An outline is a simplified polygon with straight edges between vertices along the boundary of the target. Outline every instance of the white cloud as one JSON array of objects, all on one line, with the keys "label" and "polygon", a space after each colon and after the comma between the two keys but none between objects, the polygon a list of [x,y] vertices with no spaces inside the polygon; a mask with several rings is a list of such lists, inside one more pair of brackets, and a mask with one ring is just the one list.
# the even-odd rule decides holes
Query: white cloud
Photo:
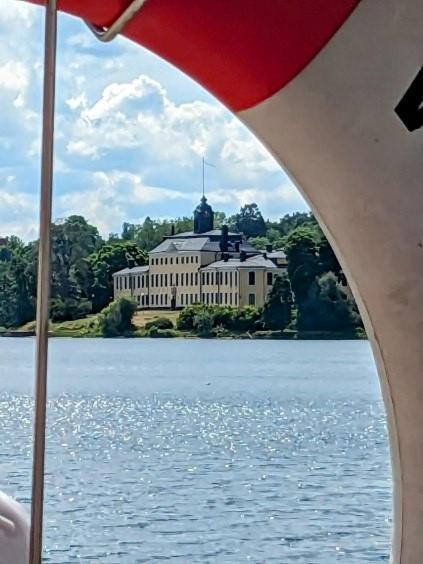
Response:
[{"label": "white cloud", "polygon": [[96,100],[90,100],[86,92],[82,91],[67,100],[68,107],[79,113],[72,127],[67,148],[70,153],[94,159],[100,159],[117,148],[139,148],[145,151],[147,156],[169,161],[176,160],[179,166],[190,166],[204,154],[212,154],[222,167],[226,167],[233,177],[241,175],[253,179],[264,173],[277,171],[279,167],[273,158],[243,125],[220,105],[197,100],[178,104],[173,101],[160,83],[142,74],[129,82],[108,84]]},{"label": "white cloud", "polygon": [[6,180],[8,188],[0,187],[0,237],[11,234],[16,235],[26,240],[35,238],[37,234],[37,224],[36,220],[37,210],[37,199],[35,195],[21,192],[14,190],[10,187],[14,182],[14,178],[8,177]]},{"label": "white cloud", "polygon": [[29,70],[21,61],[11,60],[0,66],[0,88],[3,88],[20,92],[27,88],[29,80]]},{"label": "white cloud", "polygon": [[122,171],[112,171],[107,173],[101,172],[94,172],[87,181],[90,186],[88,190],[75,191],[64,195],[57,199],[56,213],[63,217],[73,214],[84,215],[88,220],[99,228],[100,232],[106,235],[114,230],[125,221],[134,221],[140,216],[139,211],[144,210],[144,215],[148,215],[148,205],[164,201],[187,200],[191,202],[192,196],[184,192],[160,187],[146,185],[140,176]]},{"label": "white cloud", "polygon": [[[216,168],[206,170],[206,194],[215,208],[232,213],[243,204],[256,200],[266,217],[304,207],[304,202],[287,181],[274,159],[239,120],[191,80],[151,53],[126,40],[118,39],[109,47],[96,42],[83,23],[75,19],[67,19],[60,36],[58,66],[55,147],[55,218],[74,213],[83,213],[105,233],[118,230],[122,221],[134,221],[147,215],[166,217],[190,213],[201,192],[201,158],[203,154]],[[20,235],[34,233],[37,218],[36,201],[27,196],[38,192],[39,182],[41,118],[40,114],[43,67],[42,24],[43,8],[12,0],[0,0],[0,32],[4,40],[0,43],[0,169],[0,179],[0,227]]]}]

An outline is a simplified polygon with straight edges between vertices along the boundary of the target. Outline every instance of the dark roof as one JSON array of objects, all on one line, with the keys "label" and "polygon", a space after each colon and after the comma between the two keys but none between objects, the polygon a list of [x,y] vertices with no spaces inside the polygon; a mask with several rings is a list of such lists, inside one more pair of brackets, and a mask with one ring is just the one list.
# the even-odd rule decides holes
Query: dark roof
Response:
[{"label": "dark roof", "polygon": [[139,266],[131,268],[126,268],[119,271],[115,272],[112,276],[127,274],[136,274],[145,273],[149,271],[149,266],[147,265],[145,266]]},{"label": "dark roof", "polygon": [[[166,236],[166,239],[190,238],[216,237],[221,237],[221,229],[214,229],[203,233],[196,233],[193,231],[179,233],[174,235]],[[229,237],[236,237],[241,238],[243,234],[230,232],[228,234]]]},{"label": "dark roof", "polygon": [[265,258],[261,255],[254,255],[256,256],[248,257],[245,261],[241,261],[240,258],[231,258],[227,261],[221,260],[210,264],[202,268],[201,270],[223,269],[238,268],[256,268],[277,269],[277,266],[270,260]]},{"label": "dark roof", "polygon": [[150,250],[150,254],[163,253],[171,253],[200,251],[205,250],[206,245],[209,243],[209,238],[202,236],[204,237],[200,237],[181,239],[167,238],[151,251]]},{"label": "dark roof", "polygon": [[266,253],[268,258],[275,259],[287,259],[287,257],[283,250],[276,250],[278,251],[273,251],[269,253]]}]

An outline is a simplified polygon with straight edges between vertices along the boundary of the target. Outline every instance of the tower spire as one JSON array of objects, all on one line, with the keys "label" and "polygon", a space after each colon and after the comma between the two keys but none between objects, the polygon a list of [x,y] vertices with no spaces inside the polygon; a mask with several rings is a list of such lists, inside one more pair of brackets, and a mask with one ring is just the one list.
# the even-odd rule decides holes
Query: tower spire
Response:
[{"label": "tower spire", "polygon": [[204,199],[205,195],[205,160],[203,155],[202,160],[202,196]]}]

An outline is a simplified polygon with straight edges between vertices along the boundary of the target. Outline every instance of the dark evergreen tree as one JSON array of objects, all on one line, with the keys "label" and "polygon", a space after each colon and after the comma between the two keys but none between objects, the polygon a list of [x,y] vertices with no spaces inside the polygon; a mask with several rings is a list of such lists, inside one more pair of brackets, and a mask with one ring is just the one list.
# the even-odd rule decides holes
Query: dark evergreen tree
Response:
[{"label": "dark evergreen tree", "polygon": [[283,330],[290,324],[292,317],[292,311],[293,299],[291,287],[288,277],[285,275],[280,275],[275,278],[273,286],[268,296],[263,308],[262,318],[266,329],[277,330]]}]

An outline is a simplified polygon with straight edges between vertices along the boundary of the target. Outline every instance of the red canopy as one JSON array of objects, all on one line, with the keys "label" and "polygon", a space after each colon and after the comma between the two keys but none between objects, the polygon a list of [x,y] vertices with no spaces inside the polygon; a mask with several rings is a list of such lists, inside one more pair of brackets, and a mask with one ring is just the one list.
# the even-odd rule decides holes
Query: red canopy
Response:
[{"label": "red canopy", "polygon": [[[357,5],[359,0],[149,0],[124,30],[125,36],[146,47],[177,66],[219,98],[234,111],[239,111],[253,106],[274,94],[299,73],[325,45]],[[129,4],[129,0],[58,0],[59,9],[99,25],[109,26]],[[43,0],[32,0],[36,3],[43,4]]]}]

